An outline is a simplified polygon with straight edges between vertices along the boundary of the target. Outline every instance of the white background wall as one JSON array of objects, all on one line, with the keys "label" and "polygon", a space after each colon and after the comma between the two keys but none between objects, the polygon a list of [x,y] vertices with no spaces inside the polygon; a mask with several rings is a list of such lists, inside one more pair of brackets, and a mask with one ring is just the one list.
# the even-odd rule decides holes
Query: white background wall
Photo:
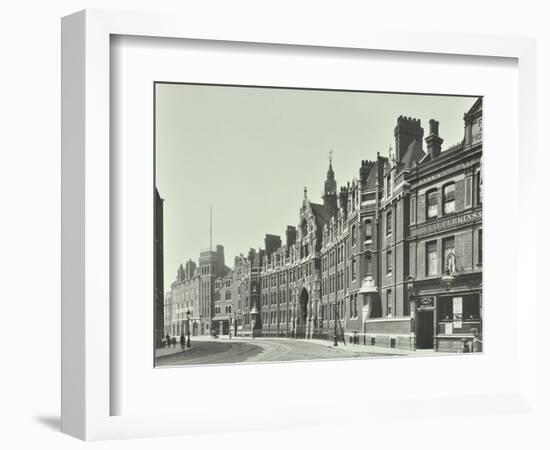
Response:
[{"label": "white background wall", "polygon": [[[549,166],[548,150],[541,145],[549,122],[550,34],[544,3],[527,0],[512,2],[465,0],[458,2],[424,1],[397,1],[328,2],[272,0],[267,2],[243,1],[131,1],[127,0],[49,1],[5,1],[0,9],[0,155],[1,210],[0,231],[0,280],[2,363],[0,375],[0,445],[4,448],[79,448],[85,444],[59,433],[60,359],[60,57],[60,17],[83,8],[102,8],[144,10],[176,10],[202,18],[213,27],[217,21],[238,22],[260,16],[270,17],[274,27],[313,26],[334,33],[350,24],[393,29],[441,31],[447,30],[480,34],[536,36],[538,40],[538,85],[539,149],[522,149],[526,158],[532,159],[533,174],[539,170],[541,232],[548,219],[548,201],[545,197],[544,168]],[[420,429],[399,422],[400,432],[392,428],[371,430],[367,424],[361,429],[349,427],[285,430],[278,432],[241,434],[94,443],[95,448],[149,448],[155,446],[170,448],[296,448],[305,446],[323,448],[404,448],[421,435],[429,436],[431,428],[449,428],[448,438],[443,442],[426,441],[426,448],[538,448],[549,448],[544,425],[504,415],[469,420],[458,418],[452,423],[427,423]],[[548,252],[548,240],[540,240],[538,272],[543,277],[543,255]]]}]

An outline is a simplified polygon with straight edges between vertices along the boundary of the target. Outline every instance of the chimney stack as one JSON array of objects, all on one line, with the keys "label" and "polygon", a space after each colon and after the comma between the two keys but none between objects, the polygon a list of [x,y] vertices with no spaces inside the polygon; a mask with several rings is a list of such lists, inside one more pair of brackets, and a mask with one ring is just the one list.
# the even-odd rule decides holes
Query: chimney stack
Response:
[{"label": "chimney stack", "polygon": [[429,136],[425,139],[427,147],[427,151],[433,160],[440,155],[441,151],[441,146],[444,140],[439,137],[439,132],[438,128],[440,123],[432,118],[429,122],[429,128],[430,132]]},{"label": "chimney stack", "polygon": [[343,211],[345,217],[346,215],[347,217],[348,201],[348,197],[349,193],[348,191],[348,187],[344,186],[340,188],[339,199],[339,206],[342,211]]},{"label": "chimney stack", "polygon": [[296,227],[289,225],[288,224],[286,231],[286,242],[287,252],[290,247],[296,243],[296,239],[297,233]]},{"label": "chimney stack", "polygon": [[395,130],[394,128],[396,160],[398,164],[402,159],[411,143],[415,141],[422,145],[424,133],[420,120],[411,117],[399,116]]},{"label": "chimney stack", "polygon": [[282,246],[282,244],[280,236],[270,234],[266,234],[264,242],[265,246],[265,253],[267,257],[271,257],[272,254],[278,249]]}]

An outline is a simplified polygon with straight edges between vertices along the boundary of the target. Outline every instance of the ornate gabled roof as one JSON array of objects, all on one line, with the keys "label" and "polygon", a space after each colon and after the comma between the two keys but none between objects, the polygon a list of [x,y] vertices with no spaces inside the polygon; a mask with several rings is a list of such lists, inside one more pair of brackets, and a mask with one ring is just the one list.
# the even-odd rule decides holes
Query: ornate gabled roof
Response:
[{"label": "ornate gabled roof", "polygon": [[482,97],[479,97],[469,110],[464,115],[465,120],[469,117],[474,115],[482,111]]},{"label": "ornate gabled roof", "polygon": [[324,223],[328,222],[330,218],[330,213],[324,205],[317,204],[310,202],[310,206],[313,214],[318,221],[319,219],[319,225],[324,225]]}]

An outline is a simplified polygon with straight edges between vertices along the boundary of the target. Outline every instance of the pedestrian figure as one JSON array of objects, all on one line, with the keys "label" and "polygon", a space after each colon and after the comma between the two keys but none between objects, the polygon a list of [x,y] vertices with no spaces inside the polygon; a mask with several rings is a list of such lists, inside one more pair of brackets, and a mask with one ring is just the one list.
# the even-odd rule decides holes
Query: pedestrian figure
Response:
[{"label": "pedestrian figure", "polygon": [[180,343],[181,349],[184,349],[185,345],[185,337],[183,333],[182,334],[180,337]]},{"label": "pedestrian figure", "polygon": [[172,337],[172,344],[174,348],[176,345],[176,337]]},{"label": "pedestrian figure", "polygon": [[475,327],[472,330],[473,337],[474,336],[472,344],[472,352],[481,352],[482,350],[482,341],[479,337],[478,331]]},{"label": "pedestrian figure", "polygon": [[169,333],[167,333],[166,336],[166,347],[169,347],[171,342]]},{"label": "pedestrian figure", "polygon": [[461,353],[469,353],[470,351],[470,350],[467,339],[466,338],[462,338],[461,340],[462,346]]}]

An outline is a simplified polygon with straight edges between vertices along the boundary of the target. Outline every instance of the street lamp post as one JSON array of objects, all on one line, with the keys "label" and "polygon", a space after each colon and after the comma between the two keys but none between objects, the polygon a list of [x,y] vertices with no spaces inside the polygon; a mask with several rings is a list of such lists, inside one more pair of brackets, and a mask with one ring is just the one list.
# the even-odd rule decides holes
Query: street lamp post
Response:
[{"label": "street lamp post", "polygon": [[412,276],[408,276],[406,280],[406,284],[408,295],[410,314],[411,317],[410,330],[413,335],[412,337],[413,341],[412,345],[414,350],[416,347],[416,337],[415,322],[415,318],[416,310],[414,302],[415,288],[415,281]]},{"label": "street lamp post", "polygon": [[187,348],[189,348],[191,347],[190,334],[190,319],[191,313],[188,309],[186,313],[187,319]]},{"label": "street lamp post", "polygon": [[337,337],[337,321],[336,323],[337,317],[337,304],[335,301],[334,306],[334,347],[336,347],[338,346]]},{"label": "street lamp post", "polygon": [[258,313],[258,309],[256,308],[256,304],[254,304],[250,312],[252,327],[252,331],[251,329],[252,335],[253,340],[255,337],[256,322]]}]

